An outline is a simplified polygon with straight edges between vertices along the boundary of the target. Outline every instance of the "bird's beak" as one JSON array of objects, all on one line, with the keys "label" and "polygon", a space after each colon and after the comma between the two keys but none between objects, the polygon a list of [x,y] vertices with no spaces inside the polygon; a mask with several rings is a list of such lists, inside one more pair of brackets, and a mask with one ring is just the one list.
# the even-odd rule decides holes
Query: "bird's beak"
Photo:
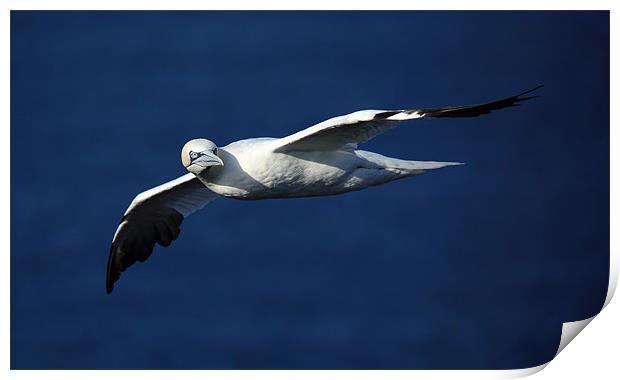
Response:
[{"label": "bird's beak", "polygon": [[223,161],[216,155],[211,152],[203,152],[203,154],[193,160],[187,168],[191,172],[197,174],[201,172],[209,167],[214,166],[224,166]]}]

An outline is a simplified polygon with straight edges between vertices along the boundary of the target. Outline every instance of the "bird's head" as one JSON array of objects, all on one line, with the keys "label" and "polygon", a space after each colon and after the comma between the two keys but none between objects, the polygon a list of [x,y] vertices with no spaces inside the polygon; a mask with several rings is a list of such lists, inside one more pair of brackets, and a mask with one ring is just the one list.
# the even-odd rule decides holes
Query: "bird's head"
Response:
[{"label": "bird's head", "polygon": [[223,166],[224,164],[222,160],[218,157],[218,150],[216,145],[212,142],[206,139],[194,139],[187,142],[182,148],[181,157],[184,167],[190,172],[197,175],[206,169],[212,166]]}]

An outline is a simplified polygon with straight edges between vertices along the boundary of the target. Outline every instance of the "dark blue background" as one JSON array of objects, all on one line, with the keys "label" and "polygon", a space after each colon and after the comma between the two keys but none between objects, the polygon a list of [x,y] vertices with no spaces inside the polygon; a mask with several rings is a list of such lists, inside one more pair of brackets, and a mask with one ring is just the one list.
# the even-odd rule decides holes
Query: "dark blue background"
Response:
[{"label": "dark blue background", "polygon": [[[147,13],[11,12],[11,368],[511,368],[532,366],[550,360],[558,347],[562,322],[590,317],[600,309],[607,290],[609,239],[609,16],[607,12],[222,13]],[[432,107],[486,101],[516,93],[542,83],[541,97],[521,106],[474,119],[439,119],[408,122],[365,145],[364,149],[406,159],[460,161],[468,164],[337,197],[249,202],[220,199],[184,222],[180,239],[167,249],[157,248],[150,260],[127,271],[110,297],[105,294],[104,277],[109,244],[121,216],[135,194],[185,173],[178,155],[185,140],[207,136],[221,146],[241,138],[286,135],[327,118],[365,108]]]}]

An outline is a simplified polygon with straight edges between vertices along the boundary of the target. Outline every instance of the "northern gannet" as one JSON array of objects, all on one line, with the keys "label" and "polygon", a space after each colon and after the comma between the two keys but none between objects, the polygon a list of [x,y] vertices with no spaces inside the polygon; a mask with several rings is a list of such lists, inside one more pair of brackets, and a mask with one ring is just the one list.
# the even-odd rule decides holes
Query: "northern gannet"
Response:
[{"label": "northern gannet", "polygon": [[538,87],[514,96],[487,103],[465,106],[422,109],[390,110],[364,110],[332,118],[283,138],[254,138],[237,141],[220,148],[207,139],[194,139],[184,145],[181,152],[181,161],[189,173],[137,195],[126,211],[114,235],[109,254],[106,278],[106,292],[110,294],[121,273],[137,261],[143,262],[150,256],[156,242],[165,247],[178,237],[182,220],[219,196],[243,200],[252,200],[331,195],[360,190],[430,170],[462,164],[455,162],[415,161],[392,158],[368,151],[358,150],[357,146],[384,132],[401,121],[426,117],[438,118],[449,117],[473,117],[516,105],[535,96],[524,96],[542,87]]}]

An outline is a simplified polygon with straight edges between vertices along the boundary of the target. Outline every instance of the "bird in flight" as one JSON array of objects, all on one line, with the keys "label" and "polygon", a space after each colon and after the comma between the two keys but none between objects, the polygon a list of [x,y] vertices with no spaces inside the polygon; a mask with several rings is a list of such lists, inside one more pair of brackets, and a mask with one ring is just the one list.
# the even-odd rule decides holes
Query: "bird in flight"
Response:
[{"label": "bird in flight", "polygon": [[253,200],[331,195],[361,190],[370,186],[376,186],[431,170],[461,164],[456,162],[416,161],[397,159],[358,149],[358,145],[367,141],[405,120],[424,118],[445,118],[474,117],[507,107],[511,107],[534,97],[529,94],[543,86],[539,86],[523,93],[492,102],[465,106],[419,109],[393,110],[364,110],[332,118],[283,138],[253,138],[237,141],[220,148],[207,139],[194,139],[185,144],[181,152],[181,160],[188,173],[178,178],[138,194],[127,209],[114,235],[109,254],[106,277],[106,293],[111,293],[121,273],[137,261],[143,262],[150,256],[156,243],[166,247],[179,236],[181,222],[189,215],[201,209],[209,202],[220,196],[242,200]]}]

